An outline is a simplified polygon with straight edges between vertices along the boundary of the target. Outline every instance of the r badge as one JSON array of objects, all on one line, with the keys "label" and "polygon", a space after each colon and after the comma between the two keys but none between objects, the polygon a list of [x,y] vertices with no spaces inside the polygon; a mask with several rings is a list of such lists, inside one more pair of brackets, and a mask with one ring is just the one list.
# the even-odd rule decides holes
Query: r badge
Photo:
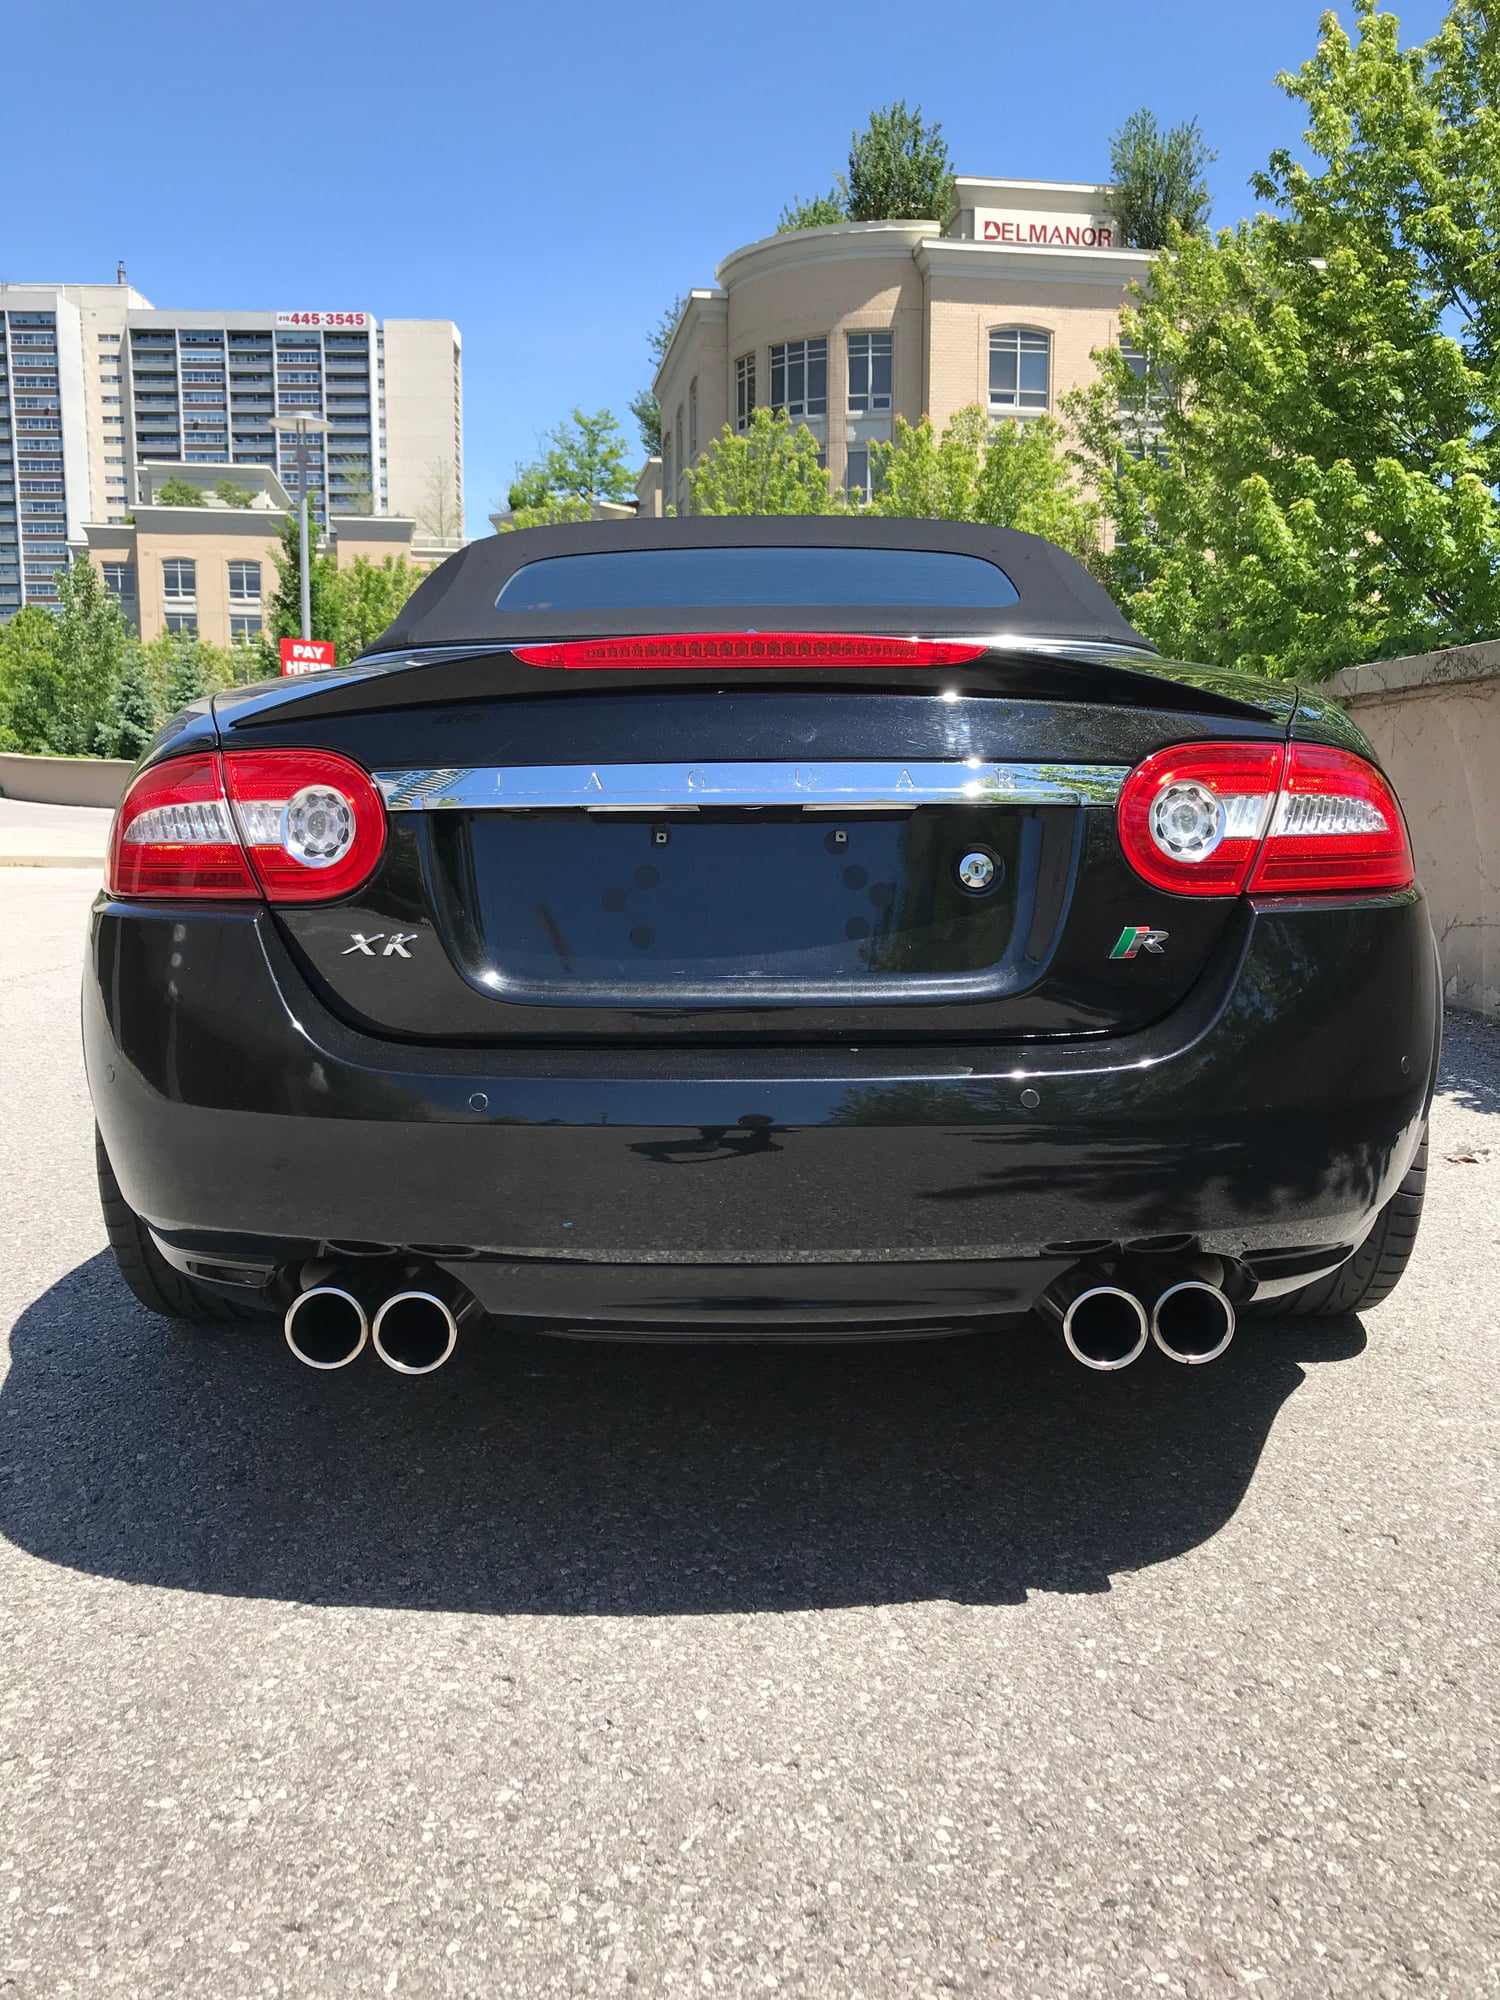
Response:
[{"label": "r badge", "polygon": [[1170,933],[1147,926],[1127,926],[1122,931],[1109,955],[1112,960],[1134,958],[1141,950],[1161,956],[1164,943]]}]

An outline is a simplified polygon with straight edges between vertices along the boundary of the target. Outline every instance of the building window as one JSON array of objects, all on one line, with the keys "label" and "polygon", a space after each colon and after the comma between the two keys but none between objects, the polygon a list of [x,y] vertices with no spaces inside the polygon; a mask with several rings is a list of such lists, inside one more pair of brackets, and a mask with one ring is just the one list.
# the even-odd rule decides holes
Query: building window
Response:
[{"label": "building window", "polygon": [[195,612],[180,612],[168,611],[165,615],[165,628],[170,633],[197,636],[197,620]]},{"label": "building window", "polygon": [[664,505],[673,499],[674,479],[673,475],[674,439],[672,432],[668,431],[664,437],[662,458],[663,472],[663,493]]},{"label": "building window", "polygon": [[1050,337],[1047,333],[1019,328],[1004,328],[991,331],[989,342],[989,400],[992,413],[1046,411],[1049,401],[1050,375]]},{"label": "building window", "polygon": [[752,352],[737,358],[735,364],[735,430],[742,432],[748,429],[756,404],[756,355]]},{"label": "building window", "polygon": [[698,399],[698,385],[697,378],[693,378],[689,387],[688,410],[689,462],[696,464],[699,453]]},{"label": "building window", "polygon": [[892,406],[892,334],[873,332],[849,335],[848,340],[848,412],[852,415],[867,415],[891,412]]},{"label": "building window", "polygon": [[231,643],[236,644],[246,644],[259,636],[262,630],[262,619],[259,614],[231,613],[230,620]]},{"label": "building window", "polygon": [[1129,345],[1122,337],[1119,344],[1123,358],[1144,392],[1121,401],[1118,413],[1121,436],[1127,456],[1138,459],[1163,457],[1165,449],[1162,440],[1162,412],[1169,399],[1169,388],[1165,377],[1153,367],[1145,353]]},{"label": "building window", "polygon": [[680,480],[687,462],[684,451],[685,434],[683,405],[677,405],[675,434],[677,441],[677,475]]},{"label": "building window", "polygon": [[127,563],[103,563],[102,568],[103,580],[107,591],[118,600],[134,602],[136,595],[136,575],[134,565]]},{"label": "building window", "polygon": [[824,337],[783,343],[770,349],[770,399],[772,407],[795,419],[827,416],[827,342]]},{"label": "building window", "polygon": [[261,564],[257,561],[232,561],[228,564],[229,594],[231,601],[258,602],[261,596]]},{"label": "building window", "polygon": [[184,367],[181,372],[183,383],[216,384],[222,385],[225,380],[223,370]]},{"label": "building window", "polygon": [[196,601],[196,565],[193,559],[164,559],[162,565],[164,598],[169,601]]},{"label": "building window", "polygon": [[847,449],[846,474],[846,491],[850,499],[858,504],[867,504],[881,485],[880,473],[881,461],[877,452],[869,444],[851,445]]}]

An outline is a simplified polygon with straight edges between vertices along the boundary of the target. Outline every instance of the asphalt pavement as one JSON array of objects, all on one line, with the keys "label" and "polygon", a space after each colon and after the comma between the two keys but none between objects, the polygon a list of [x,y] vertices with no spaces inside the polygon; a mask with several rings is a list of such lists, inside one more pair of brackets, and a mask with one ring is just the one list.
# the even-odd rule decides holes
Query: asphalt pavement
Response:
[{"label": "asphalt pavement", "polygon": [[1257,1322],[1215,1366],[1187,1372],[1153,1356],[1117,1378],[1087,1375],[1045,1334],[879,1348],[683,1350],[473,1337],[442,1374],[413,1383],[366,1365],[323,1378],[298,1369],[278,1339],[231,1329],[178,1331],[138,1309],[112,1270],[97,1211],[75,1009],[90,872],[17,868],[0,875],[0,1324],[11,1330],[0,1404],[0,1995],[330,1996],[445,1995],[1193,1996],[1473,1996],[1500,1993],[1500,1488],[1500,1030],[1450,1019],[1426,1223],[1404,1287],[1364,1320]]},{"label": "asphalt pavement", "polygon": [[112,809],[60,805],[13,799],[0,795],[0,867],[58,866],[72,869],[93,868],[96,877],[103,861],[113,814]]}]

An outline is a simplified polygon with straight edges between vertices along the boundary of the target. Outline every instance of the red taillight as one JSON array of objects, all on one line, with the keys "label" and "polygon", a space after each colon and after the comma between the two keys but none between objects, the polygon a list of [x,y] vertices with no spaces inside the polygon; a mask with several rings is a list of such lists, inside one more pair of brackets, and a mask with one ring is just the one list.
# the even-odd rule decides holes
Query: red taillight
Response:
[{"label": "red taillight", "polygon": [[662,669],[726,666],[741,669],[796,667],[834,668],[867,667],[946,667],[973,661],[988,650],[981,644],[825,633],[769,632],[709,633],[587,640],[515,648],[514,657],[530,665],[565,670],[603,670]]},{"label": "red taillight", "polygon": [[1156,753],[1137,767],[1126,781],[1117,808],[1121,843],[1134,869],[1155,886],[1182,894],[1233,895],[1244,889],[1276,796],[1283,755],[1280,745],[1189,744]]},{"label": "red taillight", "polygon": [[348,758],[321,750],[229,751],[224,758],[228,789],[250,857],[267,899],[274,903],[324,902],[346,896],[371,874],[384,848],[386,829],[383,801],[368,775]]},{"label": "red taillight", "polygon": [[114,819],[106,868],[106,886],[111,894],[127,897],[189,896],[194,898],[255,899],[260,893],[238,836],[223,787],[221,759],[214,752],[175,759],[152,767],[133,780]]},{"label": "red taillight", "polygon": [[1285,756],[1279,746],[1189,744],[1154,754],[1129,775],[1118,802],[1120,843],[1136,872],[1154,885],[1178,894],[1213,895],[1380,891],[1407,887],[1415,874],[1402,817],[1390,787],[1370,763],[1350,753],[1320,746],[1294,745]]},{"label": "red taillight", "polygon": [[1253,894],[1287,894],[1404,889],[1414,880],[1414,869],[1404,819],[1391,787],[1373,766],[1353,754],[1336,749],[1309,745],[1293,746],[1271,829],[1249,886]]},{"label": "red taillight", "polygon": [[264,898],[274,903],[326,902],[346,896],[367,879],[383,852],[386,828],[383,802],[367,774],[347,758],[325,751],[269,750],[202,754],[171,760],[145,771],[129,788],[113,827],[105,882],[111,893],[125,897]]}]

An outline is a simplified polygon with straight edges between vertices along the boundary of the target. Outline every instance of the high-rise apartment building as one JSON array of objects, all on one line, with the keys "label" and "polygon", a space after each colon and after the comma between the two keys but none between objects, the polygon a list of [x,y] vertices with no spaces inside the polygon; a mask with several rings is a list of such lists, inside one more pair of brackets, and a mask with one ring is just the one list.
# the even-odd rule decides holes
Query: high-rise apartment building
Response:
[{"label": "high-rise apartment building", "polygon": [[321,516],[400,516],[414,520],[417,542],[435,555],[460,545],[463,535],[461,336],[451,321],[379,320],[362,310],[159,311],[124,282],[113,285],[0,285],[0,619],[24,604],[56,602],[54,575],[89,524],[120,525],[137,502],[147,502],[174,467],[223,465],[225,480],[236,480],[235,467],[268,469],[298,498],[295,416],[315,416],[327,427],[309,442],[309,498]]}]

